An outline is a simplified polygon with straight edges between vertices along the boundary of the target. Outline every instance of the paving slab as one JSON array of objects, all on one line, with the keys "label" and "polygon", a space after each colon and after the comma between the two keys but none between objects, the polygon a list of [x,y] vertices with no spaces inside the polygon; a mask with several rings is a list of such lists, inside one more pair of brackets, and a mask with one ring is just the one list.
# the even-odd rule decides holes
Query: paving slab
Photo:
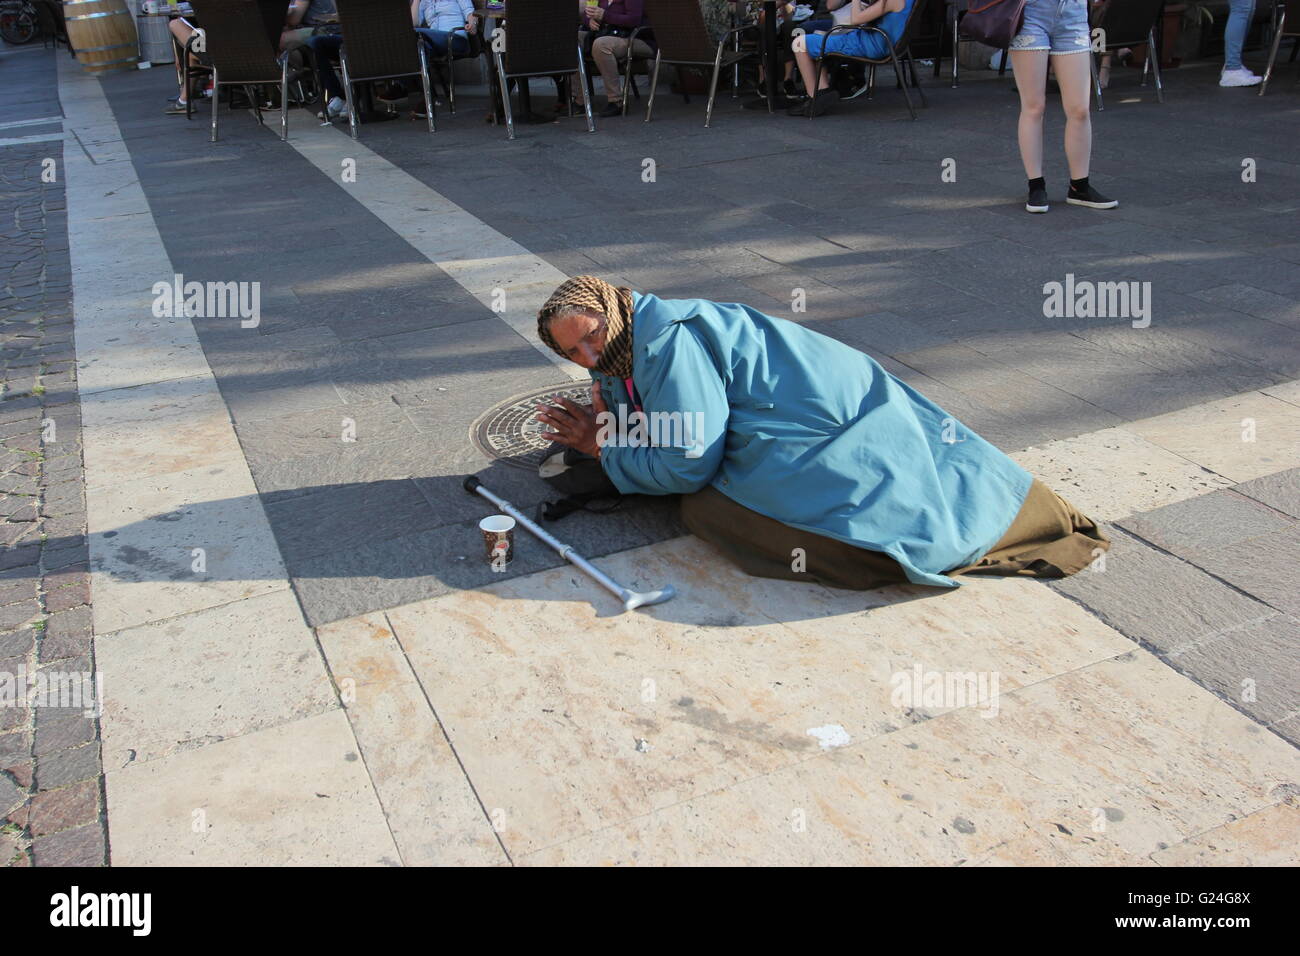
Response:
[{"label": "paving slab", "polygon": [[[1004,687],[1019,687],[1130,650],[1133,644],[1040,586],[1024,581],[982,582],[947,594],[910,586],[860,594],[789,582],[770,582],[755,590],[743,573],[693,537],[607,558],[605,570],[635,588],[673,583],[684,592],[671,602],[639,615],[614,615],[614,604],[575,572],[564,568],[389,611],[387,616],[487,808],[500,807],[508,822],[501,836],[513,856],[809,758],[822,748],[810,730],[834,725],[855,742],[945,713],[943,702],[900,703],[897,690],[918,666],[926,671],[997,672]],[[555,767],[573,767],[574,774],[557,777]],[[651,748],[639,753],[638,738]]]},{"label": "paving slab", "polygon": [[83,405],[83,446],[90,488],[162,476],[175,472],[215,466],[243,464],[243,453],[235,436],[226,407],[210,375],[130,388],[93,392]]},{"label": "paving slab", "polygon": [[1262,393],[1245,394],[1132,423],[1128,428],[1157,445],[1239,482],[1300,466],[1300,417],[1289,403]]},{"label": "paving slab", "polygon": [[1153,511],[1132,516],[1118,522],[1121,527],[1164,550],[1197,564],[1204,564],[1197,556],[1246,542],[1250,539],[1292,526],[1295,522],[1287,516],[1240,493],[1235,488],[1216,491],[1162,507]]},{"label": "paving slab", "polygon": [[1264,476],[1237,485],[1234,490],[1253,499],[1261,502],[1278,511],[1295,518],[1300,518],[1300,469],[1291,469]]},{"label": "paving slab", "polygon": [[196,611],[288,587],[287,576],[248,470],[242,463],[189,470],[103,487],[86,499],[96,634],[100,634]]},{"label": "paving slab", "polygon": [[[519,864],[780,865],[953,865],[994,862],[1020,865],[1060,861],[1075,865],[1142,865],[1152,855],[1231,819],[1246,817],[1277,802],[1273,793],[1300,773],[1300,754],[1207,692],[1191,686],[1149,654],[1137,650],[1007,693],[998,719],[985,720],[971,707],[794,764],[519,858]],[[1292,864],[1298,859],[1293,842],[1277,856]]]},{"label": "paving slab", "polygon": [[305,717],[338,706],[314,641],[291,592],[280,590],[245,600],[101,636],[96,642],[96,662],[105,679],[103,753],[106,766],[118,769]]},{"label": "paving slab", "polygon": [[1220,580],[1196,566],[1158,550],[1114,527],[1106,529],[1113,546],[1105,556],[1104,571],[1077,574],[1049,585],[1055,590],[1078,600],[1109,625],[1165,655],[1173,655],[1225,631],[1256,623],[1275,616],[1277,610]]},{"label": "paving slab", "polygon": [[1013,453],[1012,458],[1093,520],[1111,520],[1231,486],[1231,480],[1181,456],[1158,446],[1125,427],[1104,429],[1072,438],[1054,441]]},{"label": "paving slab", "polygon": [[494,831],[404,653],[381,613],[320,627],[316,632],[336,685],[340,686],[344,707],[405,865],[493,865],[509,862]]},{"label": "paving slab", "polygon": [[1295,836],[1300,829],[1300,808],[1293,802],[1280,802],[1224,824],[1152,854],[1152,860],[1162,867],[1192,867],[1215,866],[1233,867],[1292,866],[1296,865]]},{"label": "paving slab", "polygon": [[115,866],[250,866],[322,865],[343,866],[400,865],[400,858],[343,710],[335,710],[105,774],[105,783]]}]

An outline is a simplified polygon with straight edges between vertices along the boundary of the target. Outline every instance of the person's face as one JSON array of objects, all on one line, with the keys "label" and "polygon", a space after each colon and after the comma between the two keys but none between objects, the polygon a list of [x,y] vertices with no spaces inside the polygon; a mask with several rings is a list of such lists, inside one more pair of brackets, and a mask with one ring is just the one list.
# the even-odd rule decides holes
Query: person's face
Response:
[{"label": "person's face", "polygon": [[599,362],[606,343],[607,321],[602,314],[590,312],[569,314],[551,319],[549,325],[551,336],[567,358],[586,369],[594,368]]}]

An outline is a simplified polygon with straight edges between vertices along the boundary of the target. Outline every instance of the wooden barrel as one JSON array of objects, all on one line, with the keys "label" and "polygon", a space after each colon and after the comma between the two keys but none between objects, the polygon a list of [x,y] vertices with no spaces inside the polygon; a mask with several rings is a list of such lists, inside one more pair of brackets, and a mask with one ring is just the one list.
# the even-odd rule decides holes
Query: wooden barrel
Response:
[{"label": "wooden barrel", "polygon": [[138,43],[134,17],[128,8],[126,0],[64,0],[63,6],[68,36],[77,58],[88,72],[99,74],[121,69],[134,69],[138,60]]}]

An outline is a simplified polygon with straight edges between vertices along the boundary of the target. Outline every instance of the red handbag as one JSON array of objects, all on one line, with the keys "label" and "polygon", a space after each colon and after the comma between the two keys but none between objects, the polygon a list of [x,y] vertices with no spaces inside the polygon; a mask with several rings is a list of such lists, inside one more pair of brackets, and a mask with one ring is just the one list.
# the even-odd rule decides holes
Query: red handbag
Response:
[{"label": "red handbag", "polygon": [[1021,29],[1027,0],[971,0],[971,5],[960,23],[960,32],[976,41],[998,49],[1006,49]]}]

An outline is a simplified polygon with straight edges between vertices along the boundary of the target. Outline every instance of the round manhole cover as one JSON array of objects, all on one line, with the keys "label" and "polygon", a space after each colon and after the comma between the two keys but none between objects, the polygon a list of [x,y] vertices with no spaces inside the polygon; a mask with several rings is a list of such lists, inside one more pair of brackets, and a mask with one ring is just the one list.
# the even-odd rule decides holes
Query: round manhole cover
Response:
[{"label": "round manhole cover", "polygon": [[486,412],[471,426],[471,437],[475,445],[488,456],[519,468],[535,470],[540,464],[546,451],[551,448],[551,441],[542,437],[543,425],[536,420],[536,405],[550,401],[556,395],[565,397],[579,404],[590,405],[590,383],[567,382],[563,384],[532,391],[512,398]]}]

